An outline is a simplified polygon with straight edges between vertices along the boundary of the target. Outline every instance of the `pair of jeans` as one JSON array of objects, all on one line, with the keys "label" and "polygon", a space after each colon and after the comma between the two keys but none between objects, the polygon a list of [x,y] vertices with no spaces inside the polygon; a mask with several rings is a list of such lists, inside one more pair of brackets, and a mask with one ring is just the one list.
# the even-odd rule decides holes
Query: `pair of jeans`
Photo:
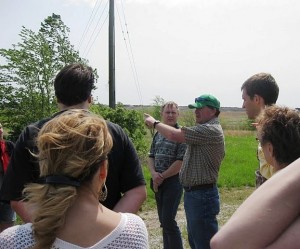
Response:
[{"label": "pair of jeans", "polygon": [[180,230],[175,219],[180,201],[182,196],[183,189],[179,181],[178,173],[177,175],[165,179],[159,187],[158,192],[155,193],[155,197],[156,201],[159,220],[162,228],[164,249],[183,249],[181,234]]},{"label": "pair of jeans", "polygon": [[185,191],[184,196],[184,206],[186,215],[188,236],[189,244],[192,249],[210,249],[210,241],[213,236],[218,230],[218,224],[216,216],[219,214],[220,208],[219,193],[216,186],[211,188],[201,189],[189,192]]}]

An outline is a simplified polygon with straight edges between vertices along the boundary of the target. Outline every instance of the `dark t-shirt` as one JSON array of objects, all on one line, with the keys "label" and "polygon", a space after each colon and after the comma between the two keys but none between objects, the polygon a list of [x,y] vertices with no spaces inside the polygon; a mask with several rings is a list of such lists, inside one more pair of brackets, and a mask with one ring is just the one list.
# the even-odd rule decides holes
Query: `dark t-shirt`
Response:
[{"label": "dark t-shirt", "polygon": [[[145,185],[145,181],[139,159],[132,143],[126,134],[120,126],[111,122],[107,122],[109,130],[113,139],[113,146],[111,151],[108,156],[108,174],[106,184],[108,191],[107,199],[102,203],[111,210],[119,200],[124,192],[141,185]],[[4,178],[3,185],[0,192],[0,200],[21,200],[23,188],[27,183],[36,182],[39,177],[39,166],[36,160],[29,151],[36,152],[35,142],[39,129],[52,118],[48,118],[30,125],[25,128],[19,137],[12,155],[8,169]],[[52,117],[59,115],[61,111]]]}]

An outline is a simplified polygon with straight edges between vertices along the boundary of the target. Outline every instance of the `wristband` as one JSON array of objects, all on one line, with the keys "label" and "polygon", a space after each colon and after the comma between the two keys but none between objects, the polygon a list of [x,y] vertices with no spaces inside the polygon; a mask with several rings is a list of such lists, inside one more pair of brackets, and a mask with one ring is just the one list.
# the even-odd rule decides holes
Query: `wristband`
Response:
[{"label": "wristband", "polygon": [[156,120],[153,124],[153,128],[155,129],[156,125],[160,123],[161,122]]}]

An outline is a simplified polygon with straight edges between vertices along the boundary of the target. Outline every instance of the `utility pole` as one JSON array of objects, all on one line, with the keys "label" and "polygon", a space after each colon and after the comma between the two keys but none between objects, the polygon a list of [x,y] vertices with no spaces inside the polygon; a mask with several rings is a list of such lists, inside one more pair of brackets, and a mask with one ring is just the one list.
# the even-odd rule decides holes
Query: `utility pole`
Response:
[{"label": "utility pole", "polygon": [[116,104],[115,93],[115,36],[114,9],[114,0],[110,0],[109,7],[109,107],[116,109],[115,108]]}]

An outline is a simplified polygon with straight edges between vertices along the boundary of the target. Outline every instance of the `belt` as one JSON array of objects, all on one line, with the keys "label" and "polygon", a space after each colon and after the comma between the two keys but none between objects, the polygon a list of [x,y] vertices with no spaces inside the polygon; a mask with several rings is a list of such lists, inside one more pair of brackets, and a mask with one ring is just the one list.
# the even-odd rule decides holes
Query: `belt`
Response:
[{"label": "belt", "polygon": [[183,187],[186,192],[189,192],[197,190],[206,189],[214,188],[217,185],[214,183],[210,183],[212,184],[206,184],[198,185],[187,187]]}]

